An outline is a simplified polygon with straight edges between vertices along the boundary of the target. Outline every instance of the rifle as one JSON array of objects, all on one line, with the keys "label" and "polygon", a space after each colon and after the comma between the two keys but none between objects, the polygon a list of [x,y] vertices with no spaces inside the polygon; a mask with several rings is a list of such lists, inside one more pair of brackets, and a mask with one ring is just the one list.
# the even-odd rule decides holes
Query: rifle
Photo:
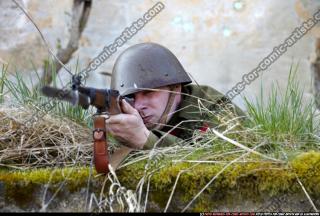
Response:
[{"label": "rifle", "polygon": [[73,74],[71,90],[65,90],[47,86],[43,86],[41,89],[42,94],[46,96],[69,102],[74,106],[79,106],[87,110],[90,106],[94,106],[97,110],[93,117],[94,128],[93,131],[93,147],[95,168],[98,173],[103,173],[107,174],[109,171],[109,162],[113,169],[115,170],[123,159],[134,149],[123,146],[114,153],[111,159],[108,151],[107,134],[106,135],[105,124],[106,116],[115,115],[122,112],[120,104],[124,98],[130,105],[133,105],[133,99],[121,96],[119,91],[111,89],[99,89],[83,86],[81,83],[81,76]]}]

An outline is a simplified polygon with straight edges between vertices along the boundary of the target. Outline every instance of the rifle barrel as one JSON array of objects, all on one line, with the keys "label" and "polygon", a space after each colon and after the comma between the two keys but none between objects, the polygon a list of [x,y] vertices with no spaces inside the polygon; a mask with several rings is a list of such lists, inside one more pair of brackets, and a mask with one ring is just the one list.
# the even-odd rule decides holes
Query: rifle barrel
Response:
[{"label": "rifle barrel", "polygon": [[53,87],[47,86],[45,86],[41,88],[41,90],[42,94],[48,97],[55,98],[59,100],[63,100],[68,102],[75,106],[78,105],[87,110],[90,104],[90,99],[87,95],[80,93],[77,91],[65,90]]}]

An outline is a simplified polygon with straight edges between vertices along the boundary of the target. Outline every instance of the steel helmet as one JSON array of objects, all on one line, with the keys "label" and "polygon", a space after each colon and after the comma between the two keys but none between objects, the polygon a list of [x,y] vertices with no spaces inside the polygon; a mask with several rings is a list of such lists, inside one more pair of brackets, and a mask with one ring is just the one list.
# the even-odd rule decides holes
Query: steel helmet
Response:
[{"label": "steel helmet", "polygon": [[142,43],[130,47],[122,52],[117,59],[113,68],[111,83],[111,88],[119,91],[122,96],[135,93],[145,88],[158,88],[158,87],[176,84],[187,84],[192,82],[190,78],[177,58],[170,50],[156,43]]}]

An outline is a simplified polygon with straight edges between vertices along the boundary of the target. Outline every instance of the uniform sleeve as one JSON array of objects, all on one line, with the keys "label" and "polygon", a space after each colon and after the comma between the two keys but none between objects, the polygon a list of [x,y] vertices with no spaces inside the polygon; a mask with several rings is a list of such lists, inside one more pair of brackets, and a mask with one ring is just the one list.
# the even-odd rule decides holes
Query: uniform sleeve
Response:
[{"label": "uniform sleeve", "polygon": [[143,148],[143,150],[145,150],[152,149],[157,142],[157,147],[164,147],[171,146],[175,144],[183,142],[183,140],[173,135],[157,130],[153,130],[149,135],[147,140]]}]

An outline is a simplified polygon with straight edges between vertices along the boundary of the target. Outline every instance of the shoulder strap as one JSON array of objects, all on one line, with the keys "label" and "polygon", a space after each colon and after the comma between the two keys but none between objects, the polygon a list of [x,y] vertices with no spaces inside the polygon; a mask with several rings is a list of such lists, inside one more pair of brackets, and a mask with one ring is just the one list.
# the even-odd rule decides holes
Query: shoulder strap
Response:
[{"label": "shoulder strap", "polygon": [[172,92],[174,91],[174,87],[172,86],[170,86],[170,91],[169,96],[164,112],[163,112],[161,117],[159,121],[159,125],[154,129],[157,129],[161,127],[163,127],[163,125],[167,123],[168,116],[172,107],[176,94]]}]

